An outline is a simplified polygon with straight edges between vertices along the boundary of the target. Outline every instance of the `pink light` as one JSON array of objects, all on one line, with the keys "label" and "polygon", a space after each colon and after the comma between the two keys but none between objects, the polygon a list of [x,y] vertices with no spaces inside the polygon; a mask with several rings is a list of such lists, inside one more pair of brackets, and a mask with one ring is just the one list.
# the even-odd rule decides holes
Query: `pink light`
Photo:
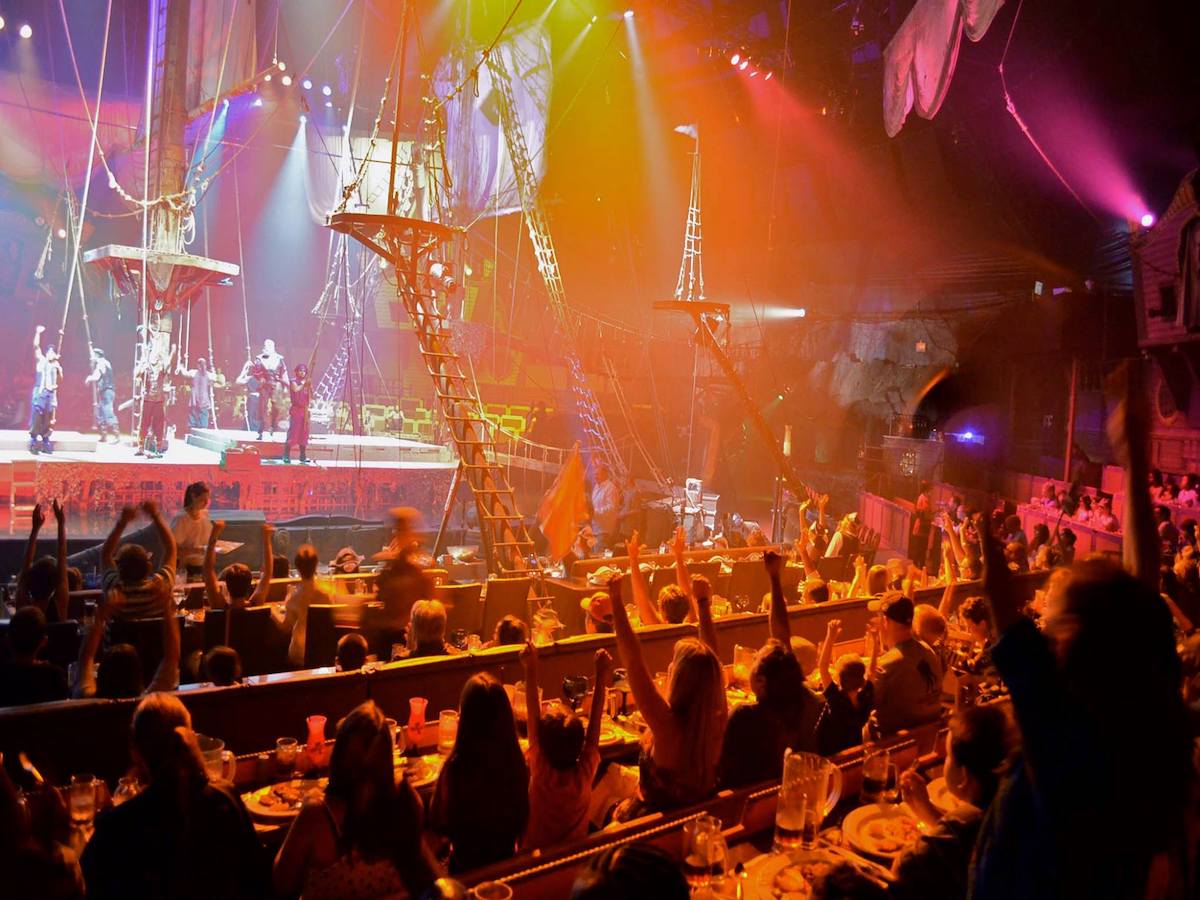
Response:
[{"label": "pink light", "polygon": [[1155,222],[1155,216],[1149,212],[1145,212],[1140,219],[1140,223],[1143,228],[1150,228]]}]

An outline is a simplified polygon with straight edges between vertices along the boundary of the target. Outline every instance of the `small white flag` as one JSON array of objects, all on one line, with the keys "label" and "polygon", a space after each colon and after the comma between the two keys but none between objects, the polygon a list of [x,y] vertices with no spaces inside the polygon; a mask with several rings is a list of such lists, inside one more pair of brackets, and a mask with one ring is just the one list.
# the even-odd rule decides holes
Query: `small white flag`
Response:
[{"label": "small white flag", "polygon": [[675,127],[674,131],[692,138],[698,141],[698,126],[695,124],[684,124]]}]

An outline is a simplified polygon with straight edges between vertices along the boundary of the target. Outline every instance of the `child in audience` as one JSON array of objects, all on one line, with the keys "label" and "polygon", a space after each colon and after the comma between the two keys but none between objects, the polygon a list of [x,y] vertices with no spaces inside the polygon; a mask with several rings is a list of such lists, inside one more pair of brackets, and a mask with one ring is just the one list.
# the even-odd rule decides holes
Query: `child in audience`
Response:
[{"label": "child in audience", "polygon": [[954,655],[952,650],[947,644],[948,626],[945,618],[939,610],[931,605],[923,603],[915,607],[914,614],[913,629],[917,638],[932,649],[940,662],[942,675],[948,670]]},{"label": "child in audience", "polygon": [[153,524],[163,547],[161,567],[155,572],[152,557],[144,547],[130,543],[118,546],[125,529],[137,514],[132,506],[125,506],[101,549],[101,562],[104,572],[101,588],[107,593],[121,593],[122,599],[115,606],[119,618],[127,620],[157,617],[163,611],[163,597],[170,598],[174,586],[177,550],[174,536],[154,501],[148,500],[141,503],[141,509]]},{"label": "child in audience", "polygon": [[996,792],[1011,745],[1007,715],[997,706],[976,706],[963,709],[951,719],[943,773],[949,792],[962,804],[944,813],[931,803],[925,780],[914,770],[905,771],[899,780],[903,798],[928,831],[897,862],[895,869],[897,879],[889,896],[930,900],[966,897],[969,864],[984,813]]},{"label": "child in audience", "polygon": [[209,604],[213,609],[227,607],[234,609],[265,604],[272,580],[274,563],[273,542],[274,526],[264,522],[262,526],[263,559],[262,570],[257,587],[253,587],[253,574],[245,564],[236,563],[223,568],[218,581],[215,566],[216,545],[225,527],[224,520],[216,520],[213,524],[205,556],[203,573]]},{"label": "child in audience", "polygon": [[528,629],[525,623],[515,615],[507,614],[497,623],[491,640],[481,646],[488,648],[510,645],[523,645],[528,639]]},{"label": "child in audience", "polygon": [[663,849],[648,843],[634,843],[611,846],[596,853],[580,871],[575,880],[570,893],[571,900],[612,900],[616,898],[651,897],[657,900],[687,900],[691,895],[688,883],[675,859]]},{"label": "child in audience", "polygon": [[337,670],[345,672],[356,671],[362,668],[368,657],[368,643],[362,634],[356,632],[342,636],[338,642],[336,653],[336,660]]},{"label": "child in audience", "polygon": [[[593,782],[600,763],[599,744],[606,692],[611,680],[612,660],[607,650],[596,651],[592,701],[585,731],[582,718],[563,708],[542,715],[538,702],[528,704],[528,729],[529,747],[526,757],[530,772],[529,823],[522,842],[522,848],[526,851],[583,838],[587,835],[588,814]],[[538,697],[538,653],[533,643],[527,643],[521,653],[526,675],[526,698]]]},{"label": "child in audience", "polygon": [[8,639],[13,655],[12,662],[0,663],[0,706],[13,706],[67,699],[67,677],[62,668],[37,658],[47,642],[47,626],[45,614],[36,606],[26,606],[18,610],[11,618],[8,631]]},{"label": "child in audience", "polygon": [[330,603],[330,597],[316,585],[315,576],[319,560],[316,550],[311,544],[304,544],[296,551],[295,564],[300,580],[287,595],[284,613],[280,621],[281,628],[289,635],[288,662],[298,668],[304,665],[305,655],[307,617],[309,605]]},{"label": "child in audience", "polygon": [[209,650],[204,659],[204,668],[208,678],[214,686],[221,687],[230,686],[241,683],[242,673],[240,658],[236,650],[228,646],[218,645]]},{"label": "child in audience", "polygon": [[845,654],[838,659],[831,672],[831,663],[834,645],[843,630],[839,619],[831,619],[828,623],[818,666],[826,704],[817,726],[818,751],[825,757],[862,743],[862,734],[873,707],[873,687],[866,679],[866,665],[858,654]]},{"label": "child in audience", "polygon": [[121,615],[121,606],[126,600],[123,591],[115,590],[105,596],[96,609],[95,619],[82,645],[72,695],[76,698],[99,697],[109,699],[123,699],[164,691],[173,691],[178,687],[181,646],[179,623],[170,590],[160,596],[158,614],[162,622],[163,651],[161,660],[149,686],[145,686],[142,664],[136,648],[129,644],[115,644],[108,649],[97,668],[95,663],[108,623]]},{"label": "child in audience", "polygon": [[19,608],[29,605],[36,606],[42,611],[47,622],[65,621],[68,615],[69,577],[70,570],[67,566],[67,540],[65,508],[55,499],[51,505],[57,522],[57,556],[43,556],[35,561],[38,536],[45,519],[41,504],[35,504],[31,516],[31,527],[21,571],[18,577],[15,594],[15,605]]}]

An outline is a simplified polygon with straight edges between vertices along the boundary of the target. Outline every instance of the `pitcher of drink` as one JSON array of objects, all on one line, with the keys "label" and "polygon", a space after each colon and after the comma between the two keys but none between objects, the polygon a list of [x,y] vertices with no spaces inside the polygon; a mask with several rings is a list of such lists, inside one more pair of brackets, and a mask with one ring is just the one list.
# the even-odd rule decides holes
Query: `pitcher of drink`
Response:
[{"label": "pitcher of drink", "polygon": [[814,844],[820,824],[838,802],[842,789],[842,774],[840,769],[824,758],[814,753],[789,750],[785,751],[782,778],[776,813],[775,848],[777,852],[789,852]]}]

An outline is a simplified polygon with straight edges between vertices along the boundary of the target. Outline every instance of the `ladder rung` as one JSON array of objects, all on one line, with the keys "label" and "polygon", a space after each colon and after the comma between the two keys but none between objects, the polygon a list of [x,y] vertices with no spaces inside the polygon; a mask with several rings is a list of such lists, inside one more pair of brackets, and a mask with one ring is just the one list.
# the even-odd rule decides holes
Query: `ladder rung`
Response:
[{"label": "ladder rung", "polygon": [[429,356],[443,358],[447,358],[458,359],[459,354],[452,352],[448,353],[439,351],[428,350],[421,348],[420,351],[424,356]]},{"label": "ladder rung", "polygon": [[494,521],[523,521],[524,517],[518,513],[504,514],[490,514],[486,513],[482,515],[485,520]]},{"label": "ladder rung", "polygon": [[438,392],[439,399],[452,401],[453,402],[468,402],[473,403],[477,402],[475,397],[449,394]]},{"label": "ladder rung", "polygon": [[521,541],[491,541],[493,547],[520,547],[533,546],[533,541],[529,540],[525,540]]}]

